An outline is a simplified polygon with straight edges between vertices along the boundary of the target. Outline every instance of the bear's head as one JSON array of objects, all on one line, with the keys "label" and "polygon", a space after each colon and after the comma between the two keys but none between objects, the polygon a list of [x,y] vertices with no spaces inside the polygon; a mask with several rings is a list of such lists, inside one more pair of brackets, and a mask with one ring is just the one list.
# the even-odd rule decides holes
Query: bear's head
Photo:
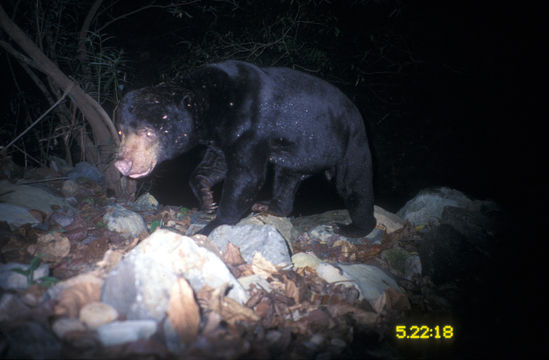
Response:
[{"label": "bear's head", "polygon": [[132,91],[124,96],[116,111],[116,124],[121,140],[117,158],[114,165],[123,175],[135,178],[143,177],[149,174],[159,162],[173,157],[188,150],[197,144],[199,140],[199,131],[197,123],[199,115],[199,105],[195,100],[192,92],[172,85],[161,84],[157,86],[144,88]]}]

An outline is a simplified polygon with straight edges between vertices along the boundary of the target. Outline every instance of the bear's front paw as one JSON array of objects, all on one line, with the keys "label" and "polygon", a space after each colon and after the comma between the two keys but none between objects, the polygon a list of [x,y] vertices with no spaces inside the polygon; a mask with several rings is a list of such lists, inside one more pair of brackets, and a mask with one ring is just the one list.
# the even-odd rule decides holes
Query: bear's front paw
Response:
[{"label": "bear's front paw", "polygon": [[335,224],[334,225],[334,232],[337,234],[350,238],[359,238],[364,237],[369,234],[370,230],[360,228],[353,224],[346,225],[344,224],[337,223]]}]

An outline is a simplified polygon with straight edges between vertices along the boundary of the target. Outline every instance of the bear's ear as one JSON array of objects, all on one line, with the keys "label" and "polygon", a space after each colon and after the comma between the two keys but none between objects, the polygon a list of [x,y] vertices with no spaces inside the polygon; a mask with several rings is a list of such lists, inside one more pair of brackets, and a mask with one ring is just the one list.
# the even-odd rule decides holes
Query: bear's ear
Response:
[{"label": "bear's ear", "polygon": [[187,109],[191,109],[193,105],[192,102],[192,98],[191,96],[187,94],[188,95],[184,95],[182,101],[182,105]]}]

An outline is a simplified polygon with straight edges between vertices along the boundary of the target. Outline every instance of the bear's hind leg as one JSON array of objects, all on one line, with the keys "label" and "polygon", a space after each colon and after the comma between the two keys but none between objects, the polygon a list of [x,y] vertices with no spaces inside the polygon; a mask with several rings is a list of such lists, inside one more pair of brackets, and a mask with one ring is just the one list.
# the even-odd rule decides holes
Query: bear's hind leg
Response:
[{"label": "bear's hind leg", "polygon": [[374,216],[374,204],[373,181],[371,162],[369,151],[361,151],[357,150],[353,154],[352,159],[345,158],[337,167],[336,172],[336,184],[338,192],[343,199],[346,207],[349,211],[352,222],[348,225],[337,224],[336,232],[344,236],[353,238],[366,236],[376,227],[376,220]]},{"label": "bear's hind leg", "polygon": [[252,208],[254,211],[261,212],[266,212],[276,216],[287,217],[292,211],[294,202],[295,194],[302,180],[308,177],[307,175],[296,173],[276,165],[274,171],[274,178],[272,200],[269,202],[262,202],[254,204]]}]

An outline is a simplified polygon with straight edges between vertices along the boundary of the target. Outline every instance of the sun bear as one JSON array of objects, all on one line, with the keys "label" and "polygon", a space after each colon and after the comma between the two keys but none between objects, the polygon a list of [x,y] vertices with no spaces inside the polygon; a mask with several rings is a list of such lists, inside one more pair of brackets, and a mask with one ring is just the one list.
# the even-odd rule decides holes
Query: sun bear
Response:
[{"label": "sun bear", "polygon": [[288,216],[292,211],[295,193],[301,181],[312,174],[324,171],[335,177],[336,188],[351,216],[352,224],[336,226],[336,232],[349,237],[363,237],[375,228],[372,160],[362,116],[350,99],[334,86],[316,77],[287,68],[277,67],[260,67],[241,61],[228,61],[201,67],[181,80],[135,90],[124,96],[117,109],[116,122],[122,140],[115,165],[122,174],[134,178],[147,176],[159,162],[176,156],[202,143],[207,146],[205,156],[191,176],[190,186],[205,211],[213,211],[215,207],[211,187],[223,180],[221,197],[215,218],[199,232],[207,235],[216,227],[223,224],[234,225],[250,211],[265,180],[268,163],[274,164],[273,198],[265,207],[270,213],[280,216]]}]

